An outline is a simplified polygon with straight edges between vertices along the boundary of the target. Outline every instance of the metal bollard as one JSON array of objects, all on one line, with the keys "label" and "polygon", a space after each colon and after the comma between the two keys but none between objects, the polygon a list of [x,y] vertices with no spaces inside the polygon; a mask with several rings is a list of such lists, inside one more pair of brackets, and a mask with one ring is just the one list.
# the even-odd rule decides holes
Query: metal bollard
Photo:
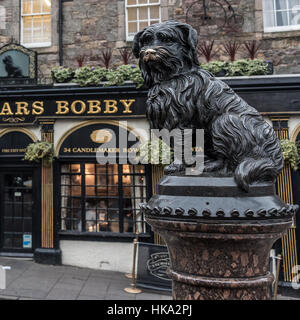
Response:
[{"label": "metal bollard", "polygon": [[6,270],[11,270],[11,267],[9,266],[0,266],[0,289],[2,290],[6,289]]}]

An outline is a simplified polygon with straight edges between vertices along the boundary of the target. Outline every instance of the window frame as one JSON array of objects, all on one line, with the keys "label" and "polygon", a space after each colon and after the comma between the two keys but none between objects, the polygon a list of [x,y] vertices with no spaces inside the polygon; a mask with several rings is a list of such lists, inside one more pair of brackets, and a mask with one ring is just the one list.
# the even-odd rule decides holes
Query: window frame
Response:
[{"label": "window frame", "polygon": [[[23,0],[20,0],[20,44],[27,48],[36,48],[51,47],[52,45],[52,39],[48,42],[24,43],[23,36],[24,26],[23,17],[30,16],[28,17],[39,16],[46,16],[46,15],[50,16],[50,20],[51,28],[52,29],[52,1],[51,4],[51,9],[50,13],[41,13],[43,12],[38,13],[24,14],[23,11]],[[51,31],[51,39],[52,37],[52,30]],[[33,6],[33,1],[31,3]],[[32,27],[32,31],[33,33],[33,29]]]},{"label": "window frame", "polygon": [[[265,5],[265,1],[267,0],[263,0],[263,15],[264,31],[265,33],[270,32],[278,32],[295,31],[300,30],[300,24],[294,25],[276,26],[270,27],[266,27],[265,24],[266,19],[265,18],[265,12],[266,14]],[[275,16],[275,21],[276,19],[276,14],[274,14],[278,11],[285,11],[289,12],[290,10],[289,4],[289,0],[285,0],[288,5],[288,9],[276,10],[275,1],[277,0],[271,0],[273,1],[275,10],[272,11]],[[289,15],[288,18],[289,20]]]},{"label": "window frame", "polygon": [[[161,20],[162,15],[161,10],[161,0],[157,0],[157,2],[153,3],[139,4],[129,5],[127,4],[128,0],[125,0],[125,21],[126,37],[126,41],[133,41],[134,37],[134,35],[129,35],[128,24],[128,8],[134,8],[147,7],[148,9],[148,17],[147,22],[151,22],[151,20],[158,20],[158,24],[159,23],[163,20]],[[154,7],[152,6],[158,6],[159,8],[159,15],[158,19],[150,19],[149,14],[150,10],[150,7]],[[137,22],[137,26],[138,32],[140,31],[139,28],[139,22],[143,21],[145,20],[140,20],[138,15],[136,22]]]},{"label": "window frame", "polygon": [[[119,226],[119,232],[105,231],[92,231],[85,230],[86,216],[86,209],[83,204],[88,198],[85,193],[86,183],[85,185],[86,174],[84,170],[86,164],[99,164],[92,160],[66,160],[59,162],[57,169],[58,176],[57,183],[58,209],[59,225],[58,231],[60,235],[81,237],[87,236],[88,238],[94,237],[98,238],[101,237],[106,238],[110,237],[115,238],[132,238],[135,233],[133,232],[124,232],[124,208],[120,207],[127,198],[123,196],[124,184],[122,190],[120,190],[120,183],[124,176],[128,175],[122,172],[122,168],[123,164],[116,164],[118,167],[118,181],[117,186],[121,192],[118,196],[119,208],[119,214],[118,218]],[[62,223],[64,219],[62,216],[62,188],[61,179],[62,175],[81,175],[81,196],[79,197],[81,202],[81,221],[82,231],[74,230],[62,229]],[[151,169],[148,165],[144,165],[144,172],[142,176],[145,178],[144,190],[145,192],[144,196],[148,202],[151,196],[151,185],[149,184],[151,176]],[[80,165],[80,173],[71,173],[62,172],[63,165],[75,165],[73,164]],[[148,237],[151,233],[150,227],[147,224],[144,216],[141,221],[143,232],[139,235]],[[133,230],[137,227],[136,221],[134,218],[132,221],[134,227]],[[142,174],[130,173],[128,174],[130,175],[139,176]],[[133,211],[137,211],[138,208],[132,207]],[[109,196],[105,201],[108,201]],[[112,221],[111,219],[106,221]]]}]

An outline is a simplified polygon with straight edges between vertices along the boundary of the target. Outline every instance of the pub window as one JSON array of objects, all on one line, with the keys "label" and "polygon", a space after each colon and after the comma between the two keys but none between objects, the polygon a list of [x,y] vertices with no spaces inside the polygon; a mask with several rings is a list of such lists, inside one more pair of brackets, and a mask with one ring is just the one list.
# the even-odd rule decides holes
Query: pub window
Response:
[{"label": "pub window", "polygon": [[300,0],[263,0],[264,25],[264,32],[275,32],[296,30],[300,30]]},{"label": "pub window", "polygon": [[161,21],[161,15],[160,0],[125,0],[126,30],[126,41],[132,41],[135,34],[151,24],[157,23]]},{"label": "pub window", "polygon": [[40,47],[51,46],[51,0],[21,0],[21,42],[23,46],[30,47]]},{"label": "pub window", "polygon": [[139,233],[146,233],[146,227],[144,218],[138,204],[146,201],[146,186],[145,165],[131,165],[109,164],[103,165],[92,163],[76,163],[74,164],[61,164],[61,229],[65,231],[94,232]]}]

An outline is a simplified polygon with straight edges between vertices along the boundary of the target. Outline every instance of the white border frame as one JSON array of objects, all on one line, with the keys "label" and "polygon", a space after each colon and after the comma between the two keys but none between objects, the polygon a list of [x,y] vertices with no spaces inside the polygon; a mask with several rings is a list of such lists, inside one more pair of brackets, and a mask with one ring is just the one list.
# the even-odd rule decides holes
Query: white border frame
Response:
[{"label": "white border frame", "polygon": [[[30,16],[28,17],[37,16],[50,15],[51,19],[51,26],[52,24],[52,2],[51,5],[51,9],[50,13],[39,13],[23,14],[23,0],[21,0],[20,3],[20,26],[21,26],[20,31],[20,43],[25,47],[30,48],[34,48],[51,47],[52,43],[52,41],[48,42],[34,43],[24,43],[23,40],[23,17]],[[33,1],[31,0],[31,6],[33,6]],[[52,29],[51,31],[51,38],[52,36]],[[33,29],[32,27],[32,31],[33,33]]]},{"label": "white border frame", "polygon": [[[159,15],[158,19],[151,19],[150,20],[149,13],[150,10],[148,10],[148,17],[147,21],[156,20],[154,21],[158,20],[158,22],[159,24],[162,20],[161,8],[161,0],[157,0],[157,2],[153,3],[139,4],[131,5],[127,5],[127,0],[124,1],[125,9],[125,23],[126,37],[126,41],[133,41],[134,35],[129,35],[128,28],[128,14],[127,9],[130,8],[134,8],[147,7],[149,8],[153,6],[158,6],[159,8]],[[138,32],[140,31],[139,28],[139,22],[142,20],[137,19],[137,24]]]}]

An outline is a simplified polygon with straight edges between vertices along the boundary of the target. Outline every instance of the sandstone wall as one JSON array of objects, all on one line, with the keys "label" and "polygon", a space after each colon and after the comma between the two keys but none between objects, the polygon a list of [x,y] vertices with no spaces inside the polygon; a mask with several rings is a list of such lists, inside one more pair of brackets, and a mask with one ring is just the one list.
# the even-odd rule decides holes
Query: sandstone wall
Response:
[{"label": "sandstone wall", "polygon": [[[101,64],[100,58],[103,48],[113,48],[112,66],[120,64],[121,58],[118,49],[127,46],[131,46],[131,42],[126,42],[125,35],[125,15],[124,0],[71,0],[63,2],[63,58],[65,66],[77,67],[79,59],[84,56],[84,65],[96,66]],[[214,59],[229,60],[228,55],[222,51],[222,42],[230,40],[235,40],[241,43],[247,40],[262,40],[262,46],[257,57],[275,62],[275,73],[300,73],[300,31],[269,33],[263,33],[262,0],[229,0],[236,13],[243,17],[244,23],[233,32],[224,31],[209,35],[205,32],[210,29],[200,27],[199,41],[210,40],[214,39],[217,53]],[[58,1],[52,1],[52,46],[48,48],[37,48],[38,53],[39,79],[41,83],[51,82],[50,71],[52,67],[59,64],[58,47]],[[19,14],[20,16],[19,0],[1,0],[0,5],[1,14],[1,6],[5,8],[5,24],[0,14],[0,46],[12,41],[19,42],[20,37]],[[185,22],[190,22],[187,14],[194,0],[161,0],[162,20],[174,19]],[[236,58],[247,57],[247,51],[240,49]],[[226,4],[225,0],[218,0],[219,3],[223,1],[226,10]],[[200,61],[205,62],[204,58],[200,56]],[[136,59],[132,59],[132,63],[136,63]]]}]

